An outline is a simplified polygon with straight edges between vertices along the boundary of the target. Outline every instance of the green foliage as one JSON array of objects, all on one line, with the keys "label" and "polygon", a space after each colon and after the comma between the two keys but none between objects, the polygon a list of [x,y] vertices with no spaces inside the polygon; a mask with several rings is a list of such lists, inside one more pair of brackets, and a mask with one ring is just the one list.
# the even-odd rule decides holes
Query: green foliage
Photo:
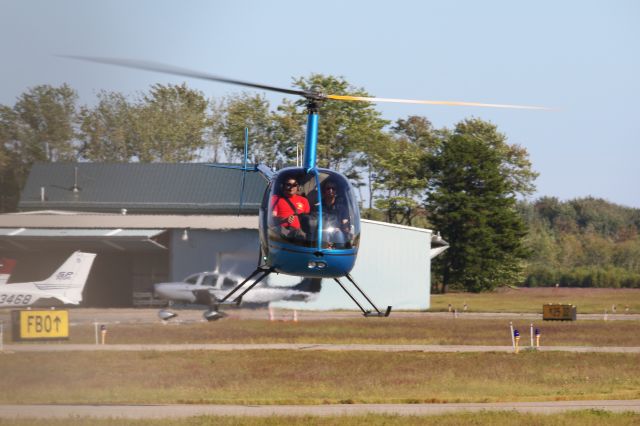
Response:
[{"label": "green foliage", "polygon": [[21,182],[24,175],[24,167],[19,156],[14,124],[15,118],[15,114],[12,109],[0,104],[0,212],[10,211],[14,210],[18,200],[18,195]]},{"label": "green foliage", "polygon": [[152,86],[149,94],[139,101],[134,110],[133,143],[136,148],[137,159],[142,162],[181,162],[194,161],[197,150],[205,146],[204,136],[206,127],[210,124],[207,117],[208,102],[201,92],[190,89],[184,84],[178,86],[157,84]]},{"label": "green foliage", "polygon": [[269,110],[269,103],[263,95],[244,94],[227,97],[225,107],[225,116],[222,127],[222,132],[228,143],[228,153],[230,158],[242,158],[244,150],[245,128],[249,129],[250,160],[255,163],[260,162],[275,166],[276,161],[280,156],[277,144],[272,137],[274,125],[274,118]]},{"label": "green foliage", "polygon": [[[383,129],[389,122],[382,119],[380,112],[376,110],[372,104],[365,102],[325,102],[320,105],[321,111],[319,125],[317,158],[319,166],[338,170],[358,181],[359,177],[356,166],[351,160],[356,154],[367,150],[367,146],[370,142],[382,139]],[[312,74],[311,76],[294,79],[294,85],[303,90],[316,90],[327,94],[363,96],[371,96],[363,89],[352,86],[342,77],[327,76],[320,74]],[[301,100],[294,103],[298,108],[303,109],[306,101]]]},{"label": "green foliage", "polygon": [[640,287],[640,242],[638,220],[640,210],[614,205],[601,199],[585,198],[562,202],[555,198],[544,197],[532,203],[520,203],[519,209],[529,228],[527,243],[532,255],[528,262],[526,286],[548,286],[558,284],[565,286],[592,287],[635,288]]},{"label": "green foliage", "polygon": [[380,194],[375,203],[376,207],[386,212],[386,218],[387,222],[414,225],[414,220],[420,212],[422,197],[425,190],[428,186],[431,175],[428,165],[437,149],[441,144],[441,140],[429,121],[425,117],[411,116],[407,120],[399,119],[391,129],[392,133],[388,139],[368,152],[372,161],[371,165],[377,178],[372,185],[372,197],[376,190]]},{"label": "green foliage", "polygon": [[81,157],[90,161],[103,162],[125,162],[130,161],[134,158],[136,150],[133,144],[134,136],[134,108],[122,94],[114,92],[100,92],[98,96],[99,102],[94,108],[82,107],[80,113],[80,125],[79,138],[82,144],[79,153]]},{"label": "green foliage", "polygon": [[81,158],[93,161],[119,162],[128,161],[154,162],[159,161],[173,161],[182,162],[194,160],[199,150],[206,145],[205,135],[207,130],[212,124],[207,114],[209,104],[202,93],[188,88],[185,84],[178,86],[157,84],[151,87],[150,92],[134,102],[129,102],[122,94],[102,92],[98,96],[99,102],[94,108],[82,107],[79,114],[80,128],[78,134],[81,144],[78,154]]},{"label": "green foliage", "polygon": [[73,122],[75,117],[77,94],[68,85],[64,84],[57,88],[47,85],[36,86],[19,97],[14,109],[16,115],[14,123],[17,141],[21,144],[22,151],[26,153],[26,161],[31,164],[36,161],[69,161],[75,158],[74,145],[73,147],[74,133]]},{"label": "green foliage", "polygon": [[74,122],[76,115],[76,107],[77,93],[66,84],[59,87],[44,85],[34,87],[22,94],[12,108],[0,105],[0,211],[13,211],[17,205],[19,192],[27,176],[33,162],[68,161],[75,159],[74,133]]},{"label": "green foliage", "polygon": [[[526,233],[524,223],[516,210],[515,193],[531,190],[534,173],[526,169],[526,161],[517,162],[507,153],[512,151],[507,148],[504,137],[496,131],[495,126],[475,120],[466,120],[458,125],[453,133],[442,145],[433,159],[432,165],[434,174],[431,182],[432,190],[429,194],[427,206],[431,213],[431,221],[450,244],[439,265],[442,270],[444,289],[450,284],[460,284],[467,290],[476,292],[491,289],[498,285],[513,284],[519,282],[522,263],[527,254],[522,241]],[[482,129],[482,136],[477,134]]]}]

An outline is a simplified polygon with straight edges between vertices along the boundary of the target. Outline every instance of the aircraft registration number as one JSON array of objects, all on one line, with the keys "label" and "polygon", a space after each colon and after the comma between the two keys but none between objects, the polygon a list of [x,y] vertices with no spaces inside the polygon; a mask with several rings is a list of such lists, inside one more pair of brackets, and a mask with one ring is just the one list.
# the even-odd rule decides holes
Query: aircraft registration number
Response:
[{"label": "aircraft registration number", "polygon": [[0,294],[0,305],[27,305],[31,302],[32,296],[31,294]]}]

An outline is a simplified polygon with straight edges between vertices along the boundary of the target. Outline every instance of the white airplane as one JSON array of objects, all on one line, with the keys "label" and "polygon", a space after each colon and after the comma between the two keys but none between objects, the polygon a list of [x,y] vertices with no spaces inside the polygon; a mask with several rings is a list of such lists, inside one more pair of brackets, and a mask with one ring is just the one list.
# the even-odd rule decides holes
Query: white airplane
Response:
[{"label": "white airplane", "polygon": [[[211,307],[203,316],[209,321],[225,317],[224,313],[217,311],[218,300],[224,297],[232,289],[244,280],[243,277],[232,274],[215,271],[210,271],[192,274],[180,282],[172,282],[158,283],[154,285],[154,293],[156,297],[172,302],[179,302],[204,305]],[[242,298],[242,303],[259,304],[264,304],[274,301],[309,301],[316,297],[320,290],[320,279],[303,279],[299,284],[290,287],[280,286],[272,286],[261,283]],[[162,309],[159,313],[161,319],[172,319],[176,314]],[[252,282],[249,282],[239,289],[240,291],[250,286]]]},{"label": "white airplane", "polygon": [[15,260],[6,258],[0,258],[0,285],[7,283],[10,277],[16,262]]},{"label": "white airplane", "polygon": [[42,281],[21,283],[13,283],[0,286],[0,307],[24,307],[36,304],[40,305],[47,304],[79,304],[82,300],[82,293],[96,254],[75,251],[62,266],[47,279]]}]

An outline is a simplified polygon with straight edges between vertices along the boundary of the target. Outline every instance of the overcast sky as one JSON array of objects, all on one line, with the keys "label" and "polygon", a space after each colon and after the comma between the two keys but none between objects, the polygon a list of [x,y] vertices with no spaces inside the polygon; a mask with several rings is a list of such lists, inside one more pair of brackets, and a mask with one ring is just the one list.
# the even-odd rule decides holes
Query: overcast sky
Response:
[{"label": "overcast sky", "polygon": [[[0,104],[13,106],[18,96],[30,87],[42,84],[59,85],[66,82],[78,91],[81,103],[93,104],[99,90],[118,91],[128,95],[148,90],[152,83],[180,83],[185,80],[160,74],[62,59],[55,54],[87,55],[150,60],[241,79],[289,88],[292,77],[308,76],[311,72],[338,75],[375,96],[418,99],[453,100],[550,106],[559,109],[553,112],[411,105],[377,105],[385,118],[394,120],[412,115],[425,115],[437,127],[451,127],[464,118],[474,116],[493,122],[512,142],[526,147],[539,177],[534,198],[545,195],[567,199],[588,196],[600,197],[619,204],[640,208],[640,201],[640,2],[631,0],[587,1],[383,1],[325,0],[320,2],[239,0],[200,1],[118,0],[0,0]],[[203,91],[208,98],[239,92],[235,86],[189,80],[188,85]],[[283,95],[269,95],[274,108]]]}]

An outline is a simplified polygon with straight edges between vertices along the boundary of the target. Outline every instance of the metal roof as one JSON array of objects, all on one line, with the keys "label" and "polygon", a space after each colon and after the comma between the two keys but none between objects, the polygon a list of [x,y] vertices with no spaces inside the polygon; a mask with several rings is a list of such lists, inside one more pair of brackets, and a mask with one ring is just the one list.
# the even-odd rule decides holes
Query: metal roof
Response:
[{"label": "metal roof", "polygon": [[[124,208],[130,213],[237,214],[239,205],[242,174],[237,170],[212,167],[202,163],[187,163],[175,164],[153,163],[39,163],[33,166],[21,195],[18,209],[22,211],[43,210],[64,210],[106,212],[119,212]],[[246,178],[242,214],[257,214],[267,182],[257,173],[247,173]]]},{"label": "metal roof", "polygon": [[203,229],[216,230],[239,229],[258,229],[258,215],[252,215],[233,216],[229,215],[131,215],[78,212],[56,212],[46,211],[44,212],[12,213],[0,215],[0,228],[22,228],[85,229]]},{"label": "metal roof", "polygon": [[54,247],[58,249],[68,247],[74,249],[81,247],[86,250],[115,251],[151,251],[166,250],[167,248],[162,242],[161,235],[166,231],[162,229],[133,230],[117,229],[54,229],[24,228],[0,228],[0,250],[40,250]]}]

